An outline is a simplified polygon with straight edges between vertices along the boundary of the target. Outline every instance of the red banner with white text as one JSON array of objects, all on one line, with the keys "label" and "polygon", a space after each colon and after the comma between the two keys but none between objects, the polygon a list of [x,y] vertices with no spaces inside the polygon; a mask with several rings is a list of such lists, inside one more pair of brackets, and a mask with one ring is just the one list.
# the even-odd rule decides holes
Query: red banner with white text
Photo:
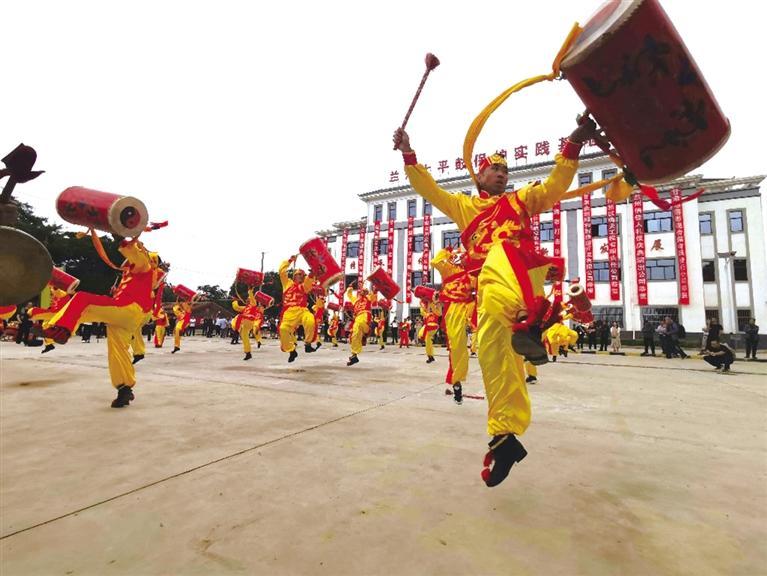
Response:
[{"label": "red banner with white text", "polygon": [[380,248],[379,244],[380,234],[380,228],[381,224],[379,220],[375,220],[374,225],[373,249],[372,264],[372,270],[381,265],[380,264]]},{"label": "red banner with white text", "polygon": [[679,304],[688,305],[690,302],[689,294],[688,273],[686,255],[685,233],[682,200],[682,194],[680,188],[674,188],[670,192],[674,225],[676,252],[679,271]]},{"label": "red banner with white text", "polygon": [[540,252],[540,218],[538,214],[531,215],[531,225],[534,243],[534,248],[536,252]]},{"label": "red banner with white text", "polygon": [[430,265],[430,256],[431,250],[430,246],[431,234],[431,215],[427,214],[423,216],[423,243],[422,264],[422,284],[428,284]]},{"label": "red banner with white text", "polygon": [[365,275],[364,273],[365,259],[366,231],[366,226],[364,225],[359,228],[358,258],[358,288],[363,287]]},{"label": "red banner with white text", "polygon": [[591,194],[585,194],[582,198],[583,208],[582,212],[583,220],[584,254],[585,286],[586,295],[591,300],[595,299],[595,291],[593,259],[592,219],[592,215]]},{"label": "red banner with white text", "polygon": [[635,257],[636,279],[637,284],[638,306],[644,306],[648,304],[647,278],[643,210],[643,202],[641,192],[634,192],[632,196],[633,219],[634,231]]},{"label": "red banner with white text", "polygon": [[342,235],[341,249],[340,266],[344,275],[340,280],[338,289],[339,291],[339,298],[342,304],[344,298],[345,288],[346,290],[345,282],[346,272],[347,250],[349,229],[344,227]]},{"label": "red banner with white text", "polygon": [[615,202],[608,199],[607,202],[608,253],[610,300],[620,300],[620,287],[619,270],[620,264],[618,254],[618,244],[617,215]]},{"label": "red banner with white text", "polygon": [[406,262],[406,271],[405,286],[406,302],[410,303],[412,299],[411,291],[412,287],[412,282],[411,278],[412,274],[413,239],[414,223],[414,217],[408,217],[407,226],[407,239]]},{"label": "red banner with white text", "polygon": [[387,245],[387,271],[389,275],[393,277],[394,248],[394,221],[390,220],[387,225],[388,225],[387,236],[388,240]]},{"label": "red banner with white text", "polygon": [[[561,257],[561,205],[558,201],[553,207],[553,256],[557,258]],[[555,298],[562,298],[562,281],[558,281],[554,283],[554,289],[553,294]]]}]

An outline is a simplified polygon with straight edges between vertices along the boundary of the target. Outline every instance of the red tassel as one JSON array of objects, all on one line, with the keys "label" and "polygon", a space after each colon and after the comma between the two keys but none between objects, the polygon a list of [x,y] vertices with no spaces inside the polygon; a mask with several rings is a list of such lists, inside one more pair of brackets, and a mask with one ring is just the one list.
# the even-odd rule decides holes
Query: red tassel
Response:
[{"label": "red tassel", "polygon": [[167,226],[168,225],[168,221],[164,221],[162,222],[151,222],[148,224],[150,225],[145,228],[145,232],[150,232]]},{"label": "red tassel", "polygon": [[666,211],[671,208],[671,204],[668,202],[660,198],[656,188],[647,185],[639,184],[640,189],[643,194],[655,205],[662,210]]}]

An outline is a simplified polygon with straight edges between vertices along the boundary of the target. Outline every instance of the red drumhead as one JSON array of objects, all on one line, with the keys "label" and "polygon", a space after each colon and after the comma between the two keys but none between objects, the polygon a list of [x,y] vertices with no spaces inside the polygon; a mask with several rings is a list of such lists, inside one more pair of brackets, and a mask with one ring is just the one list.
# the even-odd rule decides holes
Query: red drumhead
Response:
[{"label": "red drumhead", "polygon": [[564,71],[570,66],[574,65],[584,59],[608,37],[613,34],[622,24],[628,20],[633,13],[644,0],[607,0],[589,19],[583,27],[583,31],[579,36],[561,63],[561,67]]}]

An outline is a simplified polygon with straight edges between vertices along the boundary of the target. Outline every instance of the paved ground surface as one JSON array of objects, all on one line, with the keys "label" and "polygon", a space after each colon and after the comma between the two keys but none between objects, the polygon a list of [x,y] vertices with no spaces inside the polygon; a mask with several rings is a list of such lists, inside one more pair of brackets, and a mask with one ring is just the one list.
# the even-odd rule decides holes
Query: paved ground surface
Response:
[{"label": "paved ground surface", "polygon": [[[733,376],[715,373],[700,360],[575,355],[541,368],[541,384],[531,388],[534,422],[522,439],[530,454],[501,486],[488,490],[478,477],[486,444],[484,400],[469,400],[457,407],[444,393],[445,350],[428,366],[421,349],[379,351],[370,345],[357,366],[345,368],[346,349],[322,349],[289,365],[272,339],[246,363],[239,348],[218,339],[191,338],[179,354],[151,349],[138,367],[137,401],[122,411],[108,408],[114,394],[108,383],[104,343],[72,343],[46,355],[8,343],[0,343],[0,573],[4,576],[23,574],[388,574],[697,574],[767,574],[767,364],[736,362]],[[483,394],[477,362],[473,358],[467,394]]]}]

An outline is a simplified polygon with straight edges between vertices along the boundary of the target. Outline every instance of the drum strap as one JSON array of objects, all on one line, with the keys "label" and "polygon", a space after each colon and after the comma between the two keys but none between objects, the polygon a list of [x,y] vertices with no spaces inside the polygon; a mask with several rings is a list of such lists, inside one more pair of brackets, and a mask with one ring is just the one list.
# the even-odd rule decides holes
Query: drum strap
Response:
[{"label": "drum strap", "polygon": [[76,233],[76,238],[81,238],[87,235],[90,235],[92,240],[93,245],[103,262],[115,270],[121,270],[121,268],[112,262],[106,252],[101,241],[94,228],[89,228],[89,232],[80,232]]}]

